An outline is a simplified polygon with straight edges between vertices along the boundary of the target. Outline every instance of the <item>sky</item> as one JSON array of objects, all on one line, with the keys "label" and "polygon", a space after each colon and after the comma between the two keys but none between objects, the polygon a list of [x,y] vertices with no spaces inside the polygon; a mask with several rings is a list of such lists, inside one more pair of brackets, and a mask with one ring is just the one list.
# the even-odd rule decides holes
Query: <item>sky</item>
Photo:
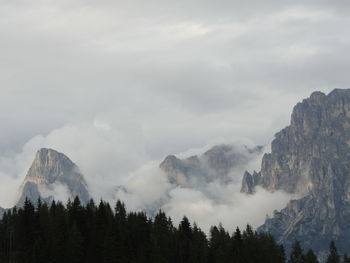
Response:
[{"label": "sky", "polygon": [[350,38],[348,33],[350,5],[347,1],[271,1],[238,1],[234,0],[212,1],[203,0],[151,1],[34,0],[0,0],[0,118],[1,122],[0,143],[0,206],[10,206],[36,151],[41,147],[50,147],[66,153],[80,168],[94,187],[95,197],[109,191],[105,186],[124,184],[127,178],[153,163],[159,163],[166,155],[186,152],[220,142],[249,141],[257,145],[268,145],[277,131],[289,124],[292,107],[317,89],[326,93],[335,88],[348,88],[350,80],[348,69],[350,65]]}]

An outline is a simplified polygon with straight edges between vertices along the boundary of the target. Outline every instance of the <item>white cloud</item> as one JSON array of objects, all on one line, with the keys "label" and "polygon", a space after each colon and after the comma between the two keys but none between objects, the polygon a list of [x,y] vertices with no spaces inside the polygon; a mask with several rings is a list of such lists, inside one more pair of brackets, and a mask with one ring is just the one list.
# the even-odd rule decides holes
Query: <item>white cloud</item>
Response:
[{"label": "white cloud", "polygon": [[237,226],[244,228],[247,223],[251,224],[254,228],[260,226],[264,221],[267,215],[272,215],[273,211],[282,209],[292,197],[284,192],[278,191],[271,193],[258,187],[255,195],[247,195],[240,192],[240,182],[235,182],[223,185],[218,180],[207,185],[199,185],[193,188],[189,188],[172,185],[166,181],[166,175],[161,172],[156,164],[150,164],[140,170],[128,179],[124,187],[119,190],[115,198],[122,200],[126,203],[127,208],[132,211],[139,210],[144,210],[153,213],[160,209],[164,211],[174,220],[175,224],[179,223],[183,216],[187,216],[192,222],[195,221],[204,231],[209,231],[210,226],[222,223],[224,227],[231,231]]},{"label": "white cloud", "polygon": [[[292,197],[292,196],[280,191],[272,193],[258,187],[255,195],[248,195],[240,193],[241,181],[244,169],[234,169],[231,171],[232,181],[229,183],[222,183],[219,178],[211,182],[205,184],[199,180],[197,184],[184,187],[172,184],[168,180],[167,175],[159,169],[159,162],[151,162],[143,167],[126,179],[125,183],[118,189],[115,199],[123,200],[129,210],[146,210],[152,214],[161,209],[167,213],[174,220],[175,224],[179,223],[183,216],[187,216],[191,221],[195,221],[204,231],[209,231],[210,226],[222,223],[225,228],[232,230],[237,226],[243,228],[248,223],[255,227],[260,226],[264,221],[267,215],[271,216],[274,210],[282,209]],[[247,164],[246,168],[251,168],[251,163],[256,163],[258,158],[261,164],[261,154]],[[236,151],[241,150],[243,154],[247,149],[237,147],[240,143],[236,142]],[[202,153],[208,148],[203,146],[203,152],[198,149],[190,152]],[[201,174],[191,174],[192,180]]]},{"label": "white cloud", "polygon": [[[255,228],[263,224],[267,214],[271,216],[274,210],[280,210],[287,204],[290,199],[289,195],[282,192],[271,193],[259,188],[255,195],[247,195],[237,192],[235,186],[230,185],[226,189],[223,186],[220,190],[227,194],[225,202],[218,203],[210,199],[201,192],[195,189],[185,189],[177,188],[170,192],[171,200],[164,205],[163,209],[178,223],[185,214],[191,221],[195,221],[204,230],[208,232],[211,226],[221,223],[227,230],[232,231],[238,226],[243,229],[249,223]],[[234,188],[231,190],[228,188]]]},{"label": "white cloud", "polygon": [[[1,82],[0,111],[1,126],[0,139],[0,205],[10,206],[21,181],[24,177],[39,147],[51,147],[64,153],[77,163],[86,177],[94,197],[110,199],[115,185],[125,184],[131,193],[119,192],[134,208],[149,206],[154,202],[165,207],[174,215],[187,198],[191,208],[187,211],[196,219],[202,211],[213,211],[230,221],[229,210],[234,208],[235,201],[216,195],[215,200],[226,200],[217,205],[212,197],[221,191],[247,205],[261,201],[243,198],[235,193],[237,185],[224,188],[219,184],[212,183],[205,189],[179,189],[169,185],[149,162],[177,152],[193,153],[207,143],[242,138],[267,146],[274,133],[288,124],[292,106],[316,89],[326,92],[334,88],[348,88],[350,84],[348,71],[350,39],[348,32],[350,5],[343,1],[275,1],[200,1],[149,1],[140,9],[140,1],[4,1],[0,1],[0,78]],[[259,191],[261,199],[274,203],[272,196]],[[207,223],[220,219],[209,215]],[[248,168],[258,169],[258,160]]]},{"label": "white cloud", "polygon": [[[137,129],[128,129],[124,126],[120,129],[117,127],[113,127],[106,123],[96,121],[92,123],[83,123],[66,125],[61,128],[54,130],[46,136],[36,136],[30,140],[25,144],[21,153],[6,158],[4,157],[0,159],[1,165],[4,174],[4,181],[15,180],[16,183],[11,183],[3,193],[5,195],[18,191],[19,186],[18,182],[24,179],[24,177],[34,159],[36,151],[41,148],[52,148],[67,155],[71,160],[77,164],[86,178],[92,196],[98,200],[102,197],[108,200],[112,195],[110,192],[112,187],[118,185],[122,182],[129,172],[135,170],[145,162],[146,158],[143,148],[142,136],[139,135]],[[10,206],[14,204],[16,198],[5,198],[0,204]]]},{"label": "white cloud", "polygon": [[67,203],[68,199],[72,199],[68,187],[65,185],[55,182],[55,183],[48,186],[40,185],[38,190],[43,198],[52,198],[52,196],[55,200],[59,200],[65,204]]},{"label": "white cloud", "polygon": [[156,209],[156,207],[160,208],[162,202],[166,201],[168,191],[174,187],[168,182],[167,177],[159,168],[159,162],[150,162],[134,172],[127,178],[126,177],[122,188],[118,189],[115,196],[113,201],[119,199],[125,202],[129,210],[148,210],[148,211]]}]

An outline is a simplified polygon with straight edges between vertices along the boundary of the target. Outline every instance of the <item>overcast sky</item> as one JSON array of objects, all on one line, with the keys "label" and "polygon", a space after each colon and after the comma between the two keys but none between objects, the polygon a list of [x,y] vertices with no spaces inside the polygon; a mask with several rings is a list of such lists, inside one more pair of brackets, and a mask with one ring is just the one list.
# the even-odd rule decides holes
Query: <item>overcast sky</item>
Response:
[{"label": "overcast sky", "polygon": [[[216,141],[249,140],[257,144],[268,144],[274,134],[289,123],[292,107],[316,89],[327,93],[335,88],[349,88],[350,54],[349,50],[350,2],[337,0],[329,1],[257,1],[208,1],[180,0],[176,1],[62,0],[21,1],[17,0],[0,0],[0,173],[4,183],[15,177],[17,185],[22,179],[37,147],[53,147],[68,154],[88,176],[96,178],[114,178],[116,182],[150,161],[158,161],[168,154],[184,152]],[[0,193],[0,202],[8,203],[6,195]]]}]

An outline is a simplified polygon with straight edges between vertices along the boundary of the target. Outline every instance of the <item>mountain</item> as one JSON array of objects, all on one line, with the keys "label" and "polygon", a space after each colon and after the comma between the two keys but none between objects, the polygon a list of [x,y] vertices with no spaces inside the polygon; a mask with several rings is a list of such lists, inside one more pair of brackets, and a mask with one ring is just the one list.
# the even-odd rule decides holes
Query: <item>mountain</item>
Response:
[{"label": "mountain", "polygon": [[350,89],[344,90],[337,89],[326,95],[320,92],[313,92],[311,96],[295,106],[292,113],[290,125],[276,134],[271,146],[271,153],[264,155],[260,172],[253,175],[246,173],[242,183],[242,191],[248,193],[254,193],[254,188],[258,185],[270,191],[282,190],[297,197],[293,200],[281,211],[275,211],[273,217],[267,219],[258,231],[266,231],[271,233],[288,248],[295,240],[299,240],[304,247],[313,249],[322,256],[328,249],[329,241],[334,240],[341,252],[350,252],[350,102]]},{"label": "mountain", "polygon": [[240,172],[247,167],[252,160],[254,160],[262,153],[263,147],[259,146],[252,148],[248,148],[247,146],[241,147],[225,144],[220,145],[217,145],[211,148],[203,154],[199,156],[195,155],[185,159],[180,159],[172,155],[167,156],[160,165],[160,169],[166,173],[171,183],[173,183],[185,187],[189,187],[198,186],[198,184],[206,184],[218,179],[222,184],[232,180],[231,173],[235,171]]},{"label": "mountain", "polygon": [[79,197],[82,203],[87,203],[89,199],[89,195],[87,185],[83,175],[80,173],[79,169],[67,156],[52,149],[47,149],[43,148],[38,151],[21,187],[22,192],[17,204],[17,206],[21,207],[27,197],[32,202],[36,203],[39,197],[49,203],[53,198],[58,199],[65,197],[74,198],[75,196]]}]

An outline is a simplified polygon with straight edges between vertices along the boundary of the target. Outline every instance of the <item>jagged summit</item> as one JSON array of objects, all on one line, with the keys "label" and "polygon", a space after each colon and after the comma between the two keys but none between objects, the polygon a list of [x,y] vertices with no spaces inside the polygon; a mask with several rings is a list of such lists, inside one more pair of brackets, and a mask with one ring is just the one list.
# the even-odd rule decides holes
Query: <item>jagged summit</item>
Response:
[{"label": "jagged summit", "polygon": [[271,153],[265,154],[262,161],[261,173],[255,185],[261,185],[267,189],[272,191],[277,190],[283,190],[289,193],[306,193],[320,184],[312,182],[316,178],[310,177],[310,169],[316,161],[320,162],[322,160],[329,162],[346,158],[349,152],[350,138],[350,89],[345,90],[337,89],[331,92],[327,95],[321,92],[313,92],[309,98],[305,99],[294,107],[290,125],[276,134],[271,146]]},{"label": "jagged summit", "polygon": [[[55,188],[59,187],[64,190],[72,199],[77,195],[84,204],[89,200],[89,194],[87,188],[87,184],[83,176],[80,172],[78,167],[64,154],[51,149],[42,148],[37,152],[34,160],[28,172],[22,185],[22,193],[17,205],[22,206],[26,197],[29,198],[32,202],[36,202],[39,197],[48,201],[59,196],[55,196]],[[52,192],[52,196],[42,196],[42,190],[46,195]]]},{"label": "jagged summit", "polygon": [[296,200],[291,201],[285,209],[275,213],[273,218],[267,220],[260,230],[267,231],[273,233],[279,241],[288,246],[295,240],[299,240],[307,247],[311,247],[320,253],[328,248],[329,241],[334,239],[341,252],[349,252],[350,242],[350,127],[350,89],[343,90],[337,89],[326,95],[321,92],[315,92],[294,107],[290,125],[276,134],[271,146],[271,153],[265,154],[262,161],[261,171],[254,176],[247,174],[241,188],[248,193],[253,193],[256,184],[270,191],[282,190],[300,197]]},{"label": "jagged summit", "polygon": [[33,178],[35,182],[43,182],[49,184],[53,183],[60,176],[67,176],[67,171],[71,172],[75,170],[78,172],[78,167],[66,156],[62,153],[60,153],[52,149],[43,148],[38,150],[36,154],[35,158],[26,176],[27,180],[33,180]]},{"label": "jagged summit", "polygon": [[246,147],[239,147],[228,144],[222,144],[220,145],[216,145],[211,148],[199,156],[195,155],[185,159],[180,159],[173,155],[168,155],[160,165],[161,170],[165,172],[171,182],[182,186],[189,187],[197,185],[200,183],[209,183],[213,181],[218,180],[223,183],[225,183],[231,180],[230,173],[233,169],[240,169],[245,166],[256,157],[262,153],[263,147],[259,146],[252,148]]}]

